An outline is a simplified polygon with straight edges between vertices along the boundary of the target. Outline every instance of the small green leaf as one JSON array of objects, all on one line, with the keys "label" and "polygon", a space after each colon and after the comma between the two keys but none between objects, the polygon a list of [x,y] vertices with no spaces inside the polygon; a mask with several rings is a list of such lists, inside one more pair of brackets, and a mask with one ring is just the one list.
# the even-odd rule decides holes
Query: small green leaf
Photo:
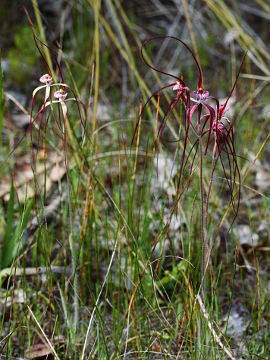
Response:
[{"label": "small green leaf", "polygon": [[29,217],[29,216],[34,204],[34,198],[33,198],[28,201],[28,202],[25,210],[23,216],[21,231],[24,231],[26,227]]}]

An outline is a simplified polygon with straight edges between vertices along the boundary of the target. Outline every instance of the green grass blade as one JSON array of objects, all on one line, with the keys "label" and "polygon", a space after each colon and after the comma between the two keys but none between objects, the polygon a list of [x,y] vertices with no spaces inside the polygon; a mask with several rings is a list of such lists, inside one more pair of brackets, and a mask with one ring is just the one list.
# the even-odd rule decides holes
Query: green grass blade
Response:
[{"label": "green grass blade", "polygon": [[12,181],[10,189],[10,194],[8,203],[7,214],[6,229],[2,247],[1,256],[0,260],[1,258],[0,268],[3,268],[7,262],[6,259],[10,257],[10,250],[11,252],[10,243],[10,238],[12,230],[14,218],[14,186]]},{"label": "green grass blade", "polygon": [[5,268],[10,264],[18,249],[18,242],[22,234],[26,227],[32,208],[34,204],[34,199],[29,200],[24,211],[20,220],[15,230],[12,232],[14,220],[14,187],[12,182],[10,193],[10,196],[8,206],[7,222],[6,231],[2,248],[1,261],[1,268]]},{"label": "green grass blade", "polygon": [[1,137],[3,125],[3,120],[4,108],[4,104],[3,87],[3,77],[1,61],[1,51],[0,53],[0,145],[1,143]]}]

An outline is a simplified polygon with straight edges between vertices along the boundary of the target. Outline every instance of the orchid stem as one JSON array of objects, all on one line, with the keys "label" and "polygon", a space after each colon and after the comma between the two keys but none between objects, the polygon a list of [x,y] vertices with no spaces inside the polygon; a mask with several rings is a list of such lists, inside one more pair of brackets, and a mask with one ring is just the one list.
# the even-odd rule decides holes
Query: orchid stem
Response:
[{"label": "orchid stem", "polygon": [[[205,228],[206,224],[204,220],[204,199],[203,176],[203,157],[202,138],[202,134],[200,121],[201,117],[202,107],[203,106],[199,105],[198,110],[198,128],[199,150],[199,166],[200,172],[199,176],[200,196],[200,203],[201,207],[200,216],[200,231],[202,247],[201,276],[202,300],[205,301],[205,295],[206,291],[205,282],[205,264],[206,242],[206,230]],[[203,341],[202,326],[202,322],[200,318],[198,320],[198,349],[200,354],[202,350]]]}]

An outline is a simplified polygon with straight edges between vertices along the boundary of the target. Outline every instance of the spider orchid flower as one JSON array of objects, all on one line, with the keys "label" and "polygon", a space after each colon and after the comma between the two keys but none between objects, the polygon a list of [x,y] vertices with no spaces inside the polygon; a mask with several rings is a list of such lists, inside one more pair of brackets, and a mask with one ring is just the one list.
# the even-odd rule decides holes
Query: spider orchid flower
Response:
[{"label": "spider orchid flower", "polygon": [[45,84],[48,85],[52,85],[53,83],[52,75],[51,77],[49,74],[45,74],[41,76],[39,80],[40,80],[40,82]]},{"label": "spider orchid flower", "polygon": [[54,97],[60,101],[61,102],[62,102],[66,99],[67,95],[67,91],[66,93],[65,89],[62,88],[54,93]]},{"label": "spider orchid flower", "polygon": [[[48,100],[50,97],[51,86],[53,86],[53,81],[52,76],[47,73],[43,75],[42,75],[39,80],[44,85],[38,86],[40,87],[35,88],[32,94],[32,100],[30,116],[29,128],[31,140],[32,143],[32,126],[34,125],[36,126],[35,122],[40,115],[40,122],[38,139],[40,136],[40,128],[41,130],[45,110],[48,104]],[[34,107],[35,97],[37,93],[38,92],[43,89],[44,87],[45,89],[45,94],[44,101],[42,105],[36,115],[33,118],[33,111]]]},{"label": "spider orchid flower", "polygon": [[33,92],[32,100],[34,100],[34,98],[37,92],[42,89],[45,88],[45,98],[44,102],[45,104],[50,95],[50,88],[53,84],[53,81],[52,76],[46,73],[47,74],[42,75],[39,80],[43,85],[40,86],[36,88]]},{"label": "spider orchid flower", "polygon": [[[202,136],[202,135],[207,124],[209,123],[209,129],[210,129],[204,153],[206,155],[208,148],[211,136],[212,126],[216,118],[216,114],[219,110],[219,103],[217,99],[209,95],[209,91],[204,90],[203,81],[202,71],[199,63],[195,55],[190,48],[186,45],[188,49],[192,56],[198,71],[198,81],[197,90],[193,91],[194,98],[191,97],[190,100],[195,104],[190,105],[187,110],[187,126],[185,142],[184,149],[189,132],[191,126],[196,133],[198,137]],[[208,100],[214,100],[216,103],[216,109],[212,106],[207,103]],[[197,109],[197,120],[194,125],[192,122],[193,115]],[[206,108],[206,115],[202,117],[202,108]],[[180,168],[180,176],[182,170]],[[182,164],[183,166],[183,159]]]},{"label": "spider orchid flower", "polygon": [[67,110],[67,106],[65,102],[65,101],[67,97],[67,93],[65,89],[66,88],[61,88],[55,92],[53,97],[57,99],[56,102],[59,102],[60,105],[62,110],[63,116],[63,133],[64,139],[63,143],[64,147],[64,153],[65,163],[66,167],[68,167],[67,162],[66,140],[66,134]]},{"label": "spider orchid flower", "polygon": [[[238,213],[239,208],[240,204],[241,184],[241,177],[239,167],[237,161],[236,149],[235,149],[233,129],[229,120],[227,120],[229,126],[227,126],[219,119],[213,123],[212,127],[212,131],[215,139],[212,156],[212,166],[210,182],[207,195],[206,202],[206,224],[207,222],[208,210],[210,195],[211,190],[213,181],[214,174],[218,161],[220,162],[222,169],[224,178],[227,183],[229,189],[230,195],[230,202],[232,206],[234,213],[234,217],[231,223],[231,227]],[[235,198],[234,191],[237,183],[239,184],[238,190],[237,201]],[[209,130],[205,132],[206,134]]]},{"label": "spider orchid flower", "polygon": [[[196,104],[191,105],[189,109],[189,120],[191,123],[191,119],[196,109],[197,110],[198,110],[200,114],[197,121],[196,125],[198,128],[198,132],[202,133],[208,121],[210,122],[210,129],[211,129],[216,116],[216,111],[213,106],[209,105],[207,101],[212,99],[212,100],[216,101],[217,109],[219,109],[219,104],[217,100],[212,96],[209,95],[209,91],[205,90],[201,87],[199,87],[197,91],[193,91],[194,97],[191,97],[191,101],[195,103]],[[206,110],[209,116],[205,116],[205,120],[203,124],[201,130],[200,127],[201,123],[200,125],[202,107],[204,107]],[[207,143],[206,152],[207,150],[208,145]]]},{"label": "spider orchid flower", "polygon": [[[77,107],[80,121],[82,126],[83,139],[85,135],[85,123],[83,118],[86,118],[86,109],[83,103],[77,97],[76,93],[65,83],[61,69],[58,60],[58,53],[51,49],[37,37],[32,21],[25,7],[24,9],[29,22],[36,47],[47,69],[47,73],[43,74],[39,79],[41,85],[37,87],[33,90],[29,125],[25,132],[25,133],[13,148],[9,155],[11,155],[30,131],[31,142],[33,145],[32,132],[33,124],[38,131],[38,145],[40,138],[41,130],[43,127],[43,122],[45,122],[44,133],[44,138],[46,135],[46,131],[47,123],[50,118],[46,116],[46,109],[50,106],[52,112],[53,110],[53,104],[58,103],[59,107],[61,106],[63,115],[64,141],[64,149],[66,146],[66,124],[67,110],[66,101],[74,101]],[[48,49],[55,63],[60,79],[60,83],[54,83],[52,76],[52,72],[42,50]],[[45,88],[45,96],[41,106],[39,105],[37,112],[34,113],[36,94]],[[59,111],[59,118],[54,117],[59,128],[62,129],[61,122],[61,114]],[[51,95],[53,87],[63,87],[54,93],[54,101]],[[73,97],[66,100],[67,95],[66,88],[73,94]],[[83,117],[82,114],[82,109],[83,111]]]},{"label": "spider orchid flower", "polygon": [[[212,124],[212,128],[208,130],[210,136],[211,130],[214,134],[215,140],[212,157],[213,159],[210,183],[206,203],[206,215],[208,212],[208,206],[215,168],[218,160],[220,160],[224,175],[230,191],[231,198],[230,202],[234,211],[234,217],[231,223],[231,227],[237,216],[240,204],[241,190],[241,179],[240,170],[237,162],[237,158],[234,140],[233,124],[231,122],[225,115],[228,110],[227,106],[235,88],[243,65],[246,54],[245,53],[237,73],[236,78],[229,94],[225,102],[219,106],[217,113],[217,120]],[[234,192],[236,185],[236,181],[238,181],[238,193],[236,203],[235,200]],[[224,120],[226,120],[229,126],[227,128],[224,124]],[[227,162],[227,167],[224,163],[224,155]],[[208,132],[205,130],[204,134]],[[206,216],[206,223],[207,221],[207,215]]]}]

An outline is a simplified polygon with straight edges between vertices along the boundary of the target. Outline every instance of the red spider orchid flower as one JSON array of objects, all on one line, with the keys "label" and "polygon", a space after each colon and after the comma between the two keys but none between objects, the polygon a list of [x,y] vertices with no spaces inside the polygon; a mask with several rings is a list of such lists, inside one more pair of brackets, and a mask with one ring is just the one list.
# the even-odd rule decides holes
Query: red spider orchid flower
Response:
[{"label": "red spider orchid flower", "polygon": [[[189,138],[190,128],[192,128],[196,135],[198,139],[193,145],[192,148],[195,148],[195,154],[192,161],[191,166],[191,172],[193,166],[194,160],[197,153],[199,142],[199,138],[202,138],[205,133],[205,128],[209,122],[209,127],[207,143],[204,151],[205,155],[206,155],[210,141],[210,137],[212,132],[212,127],[216,117],[216,114],[219,110],[219,103],[217,99],[209,95],[209,91],[204,90],[202,80],[202,72],[199,64],[196,58],[191,49],[189,49],[195,62],[198,72],[199,76],[198,81],[198,90],[194,90],[193,93],[194,97],[190,97],[190,101],[194,103],[187,107],[187,112],[186,114],[187,122],[184,141],[183,152],[181,158],[181,160],[178,181],[178,192],[179,190],[184,166],[184,162],[186,165],[185,156],[187,144]],[[215,100],[217,112],[215,108],[207,103],[208,100]],[[196,119],[195,123],[191,122],[196,111],[197,113]],[[203,108],[206,109],[206,114],[202,115]],[[188,156],[189,158],[190,154],[189,152]]]},{"label": "red spider orchid flower", "polygon": [[[188,105],[190,101],[190,99],[189,88],[185,85],[183,81],[181,80],[182,81],[177,81],[173,86],[172,90],[177,92],[176,93],[176,97],[173,98],[169,104],[168,107],[165,112],[158,130],[158,139],[161,140],[162,134],[169,116],[180,101],[182,101],[187,109]],[[186,123],[186,118],[185,120],[185,125]]]},{"label": "red spider orchid flower", "polygon": [[[246,54],[245,54],[239,67],[237,75],[231,90],[225,102],[219,107],[216,121],[212,125],[212,130],[215,140],[212,156],[212,166],[210,184],[208,190],[206,205],[206,222],[207,219],[209,200],[213,179],[213,177],[217,162],[219,160],[222,167],[224,176],[229,188],[231,198],[230,202],[232,205],[234,213],[234,217],[231,223],[231,227],[237,216],[240,204],[241,190],[241,177],[239,167],[237,161],[237,157],[234,140],[233,124],[225,115],[229,109],[226,108],[236,86],[244,61]],[[238,190],[236,203],[234,192],[236,185],[238,182]],[[208,132],[209,130],[204,132],[204,134]],[[225,124],[226,121],[227,127]],[[226,164],[223,162],[226,161]]]},{"label": "red spider orchid flower", "polygon": [[[151,97],[147,101],[145,105],[150,101],[152,97],[160,93],[165,88],[173,87],[173,91],[177,91],[177,96],[170,102],[162,120],[159,129],[158,134],[160,139],[166,123],[168,117],[180,100],[184,103],[186,110],[185,124],[186,130],[186,137],[187,139],[190,125],[190,121],[188,119],[188,123],[186,126],[186,118],[189,113],[191,119],[192,115],[200,103],[201,103],[208,99],[209,93],[202,90],[203,89],[202,80],[202,72],[198,61],[195,55],[189,46],[179,38],[172,36],[156,36],[144,42],[141,48],[141,55],[143,60],[148,67],[157,72],[171,77],[177,80],[176,83],[173,83],[166,86],[153,93]],[[144,47],[150,42],[156,40],[160,40],[169,39],[179,42],[191,55],[194,61],[198,71],[198,92],[194,94],[196,98],[193,100],[197,102],[193,109],[190,105],[190,100],[191,100],[189,87],[186,86],[183,80],[175,76],[155,67],[146,60],[144,56],[143,51]],[[215,115],[215,111],[210,105],[206,104],[205,105],[208,109],[210,113],[210,122],[213,123]],[[136,128],[137,131],[137,125]]]},{"label": "red spider orchid flower", "polygon": [[[191,97],[191,101],[196,104],[191,105],[189,109],[187,114],[189,125],[193,127],[197,133],[198,136],[201,136],[208,122],[209,122],[209,129],[211,129],[208,134],[208,138],[205,150],[205,155],[206,155],[208,148],[210,140],[211,133],[212,127],[216,117],[216,115],[219,111],[219,101],[214,97],[209,95],[209,91],[203,89],[203,87],[199,87],[200,80],[199,78],[198,85],[198,90],[193,91],[194,97],[195,98]],[[196,110],[198,110],[198,114],[196,123],[192,125],[192,119],[193,115]],[[206,102],[209,100],[214,100],[216,103],[216,109],[211,105]],[[202,110],[203,106],[206,110],[207,114],[202,117]],[[203,124],[200,122],[204,118]]]},{"label": "red spider orchid flower", "polygon": [[218,112],[218,120],[220,120],[225,114],[229,109],[226,108],[231,97],[238,81],[240,75],[244,62],[246,56],[246,52],[243,57],[239,68],[233,85],[229,94],[227,98],[224,103],[220,105]]},{"label": "red spider orchid flower", "polygon": [[[206,201],[206,226],[207,224],[209,203],[210,195],[212,187],[213,179],[216,168],[218,161],[220,162],[225,180],[228,186],[230,195],[230,202],[232,205],[234,213],[234,217],[231,223],[231,227],[237,215],[240,204],[241,184],[241,177],[239,167],[237,162],[237,158],[234,141],[233,129],[229,121],[227,128],[223,121],[215,121],[212,126],[212,132],[214,135],[214,145],[212,155],[212,164],[211,175]],[[235,197],[234,193],[237,182],[239,185],[237,196],[237,200],[235,203]],[[205,132],[206,134],[209,130]]]},{"label": "red spider orchid flower", "polygon": [[[197,136],[201,136],[208,122],[210,123],[209,126],[210,129],[206,146],[205,151],[205,156],[208,149],[211,133],[212,126],[216,117],[216,115],[219,111],[219,103],[217,99],[209,94],[210,91],[204,90],[203,81],[202,71],[199,63],[191,49],[189,49],[190,53],[191,53],[198,71],[199,76],[198,81],[197,90],[193,91],[194,98],[191,97],[191,101],[195,103],[189,107],[187,115],[188,121],[188,131],[191,125],[197,132]],[[192,121],[193,114],[196,110],[198,110],[197,122],[193,126]],[[208,100],[212,100],[216,102],[216,109],[212,106],[207,103]],[[202,106],[206,109],[207,114],[201,118],[202,112]],[[201,125],[201,121],[204,117],[204,121]]]}]

